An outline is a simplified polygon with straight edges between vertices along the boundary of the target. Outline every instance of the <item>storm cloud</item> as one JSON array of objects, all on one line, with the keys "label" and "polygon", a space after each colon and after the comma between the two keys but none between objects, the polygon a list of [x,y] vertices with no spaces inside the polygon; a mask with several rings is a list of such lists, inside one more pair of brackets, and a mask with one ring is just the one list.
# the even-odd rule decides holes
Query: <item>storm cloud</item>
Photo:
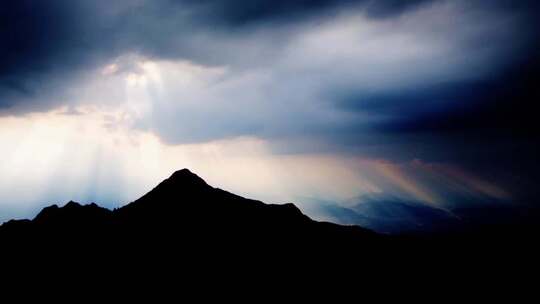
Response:
[{"label": "storm cloud", "polygon": [[107,128],[126,128],[154,133],[163,143],[173,146],[247,137],[268,141],[274,154],[328,153],[345,157],[359,156],[405,164],[418,159],[431,164],[451,163],[479,173],[481,177],[504,185],[525,200],[537,194],[532,185],[538,176],[535,127],[540,55],[537,50],[538,4],[534,1],[474,1],[452,0],[378,1],[368,0],[234,1],[230,0],[42,1],[23,1],[2,2],[0,13],[0,116],[19,116],[66,107],[73,113],[80,107],[97,105],[120,109],[121,115],[108,119]]},{"label": "storm cloud", "polygon": [[[348,11],[356,12],[369,19],[382,19],[391,20],[411,11],[443,1],[389,1],[317,0],[295,1],[232,1],[218,0],[196,1],[70,1],[56,0],[47,2],[26,0],[22,1],[10,1],[2,4],[1,16],[0,39],[3,46],[0,52],[0,107],[3,112],[43,110],[74,99],[64,91],[75,79],[83,78],[92,70],[122,55],[134,53],[152,58],[167,59],[186,59],[205,65],[228,65],[254,68],[265,62],[268,57],[281,56],[281,49],[302,35],[298,26],[311,27]],[[488,43],[495,40],[489,37],[502,30],[503,40],[505,34],[517,34],[510,29],[491,28],[483,40]],[[453,24],[442,24],[438,26],[455,26],[457,31],[472,27],[471,20],[460,20]],[[440,39],[451,38],[452,30],[436,33],[440,28],[435,27],[433,35],[442,35]],[[476,5],[467,5],[462,9],[480,11],[486,8],[481,3]],[[348,48],[347,41],[339,41],[335,48]],[[509,15],[523,14],[523,10],[516,9]],[[417,27],[431,26],[428,19],[426,24],[418,23]],[[468,44],[479,43],[475,40],[460,42]],[[508,18],[504,14],[495,18]],[[498,25],[487,23],[486,27]],[[391,21],[387,27],[394,27]],[[467,46],[473,50],[479,47]],[[467,39],[471,37],[455,37]]]},{"label": "storm cloud", "polygon": [[[294,23],[329,9],[361,4],[367,1],[343,1],[329,0],[307,1],[154,1],[71,1],[57,0],[45,2],[26,0],[4,2],[1,11],[0,41],[3,46],[0,52],[0,107],[4,111],[25,111],[42,110],[66,101],[63,89],[70,80],[107,61],[126,53],[135,53],[156,58],[185,58],[205,64],[223,64],[232,60],[226,53],[234,51],[225,40],[231,39],[233,43],[263,22],[279,28],[281,23]],[[369,11],[380,12],[386,15],[400,12],[410,6],[396,2],[392,4],[366,4]],[[279,41],[287,37],[273,37]],[[224,50],[219,52],[216,47]]]}]

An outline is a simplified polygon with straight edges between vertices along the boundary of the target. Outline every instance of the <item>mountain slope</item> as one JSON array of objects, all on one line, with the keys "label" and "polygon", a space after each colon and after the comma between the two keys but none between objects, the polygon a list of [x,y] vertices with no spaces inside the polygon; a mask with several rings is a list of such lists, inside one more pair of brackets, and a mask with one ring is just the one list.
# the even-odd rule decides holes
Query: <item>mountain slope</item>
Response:
[{"label": "mountain slope", "polygon": [[354,226],[341,226],[336,224],[317,222],[306,216],[293,204],[271,205],[241,197],[217,188],[212,187],[199,177],[188,170],[184,169],[176,172],[138,200],[112,211],[93,204],[83,206],[72,201],[62,207],[54,205],[43,209],[33,220],[11,221],[0,227],[0,239],[20,243],[22,239],[27,243],[42,244],[44,248],[52,250],[66,246],[82,250],[103,251],[103,250],[128,252],[134,248],[147,250],[151,247],[162,251],[184,253],[196,248],[202,252],[232,248],[238,253],[245,252],[271,252],[300,251],[307,252],[311,250],[334,249],[340,246],[346,247],[361,246],[365,243],[378,242],[382,237],[366,229]]},{"label": "mountain slope", "polygon": [[138,200],[114,210],[105,209],[94,204],[86,205],[70,202],[61,208],[55,205],[43,209],[33,220],[10,221],[0,226],[1,255],[4,274],[7,266],[26,269],[23,274],[42,274],[46,276],[60,272],[67,278],[89,279],[89,274],[100,276],[112,276],[114,282],[145,282],[141,288],[146,288],[156,282],[158,286],[166,284],[178,284],[178,279],[187,280],[199,286],[206,286],[209,279],[219,278],[212,286],[226,284],[235,285],[232,276],[241,276],[243,283],[272,278],[293,280],[332,281],[345,274],[354,276],[354,283],[369,282],[376,278],[380,281],[413,274],[426,278],[451,278],[447,274],[461,275],[473,269],[487,274],[494,270],[534,269],[538,252],[535,245],[536,230],[530,230],[528,234],[518,231],[489,230],[476,234],[424,237],[386,236],[355,226],[347,226],[315,221],[306,216],[293,204],[271,205],[241,197],[209,185],[189,170],[184,169],[176,172]]}]

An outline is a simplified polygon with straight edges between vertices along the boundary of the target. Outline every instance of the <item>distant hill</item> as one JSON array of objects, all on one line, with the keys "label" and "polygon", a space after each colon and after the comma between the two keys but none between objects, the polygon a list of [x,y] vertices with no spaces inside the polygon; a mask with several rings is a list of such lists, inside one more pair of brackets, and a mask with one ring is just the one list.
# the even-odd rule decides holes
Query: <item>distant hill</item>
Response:
[{"label": "distant hill", "polygon": [[432,207],[421,202],[401,200],[397,198],[371,197],[360,197],[357,203],[353,202],[348,206],[342,206],[332,203],[322,203],[316,204],[318,209],[322,213],[332,218],[337,222],[350,225],[359,225],[376,231],[381,233],[400,234],[429,234],[446,232],[454,230],[457,227],[464,224],[461,219],[448,211]]}]

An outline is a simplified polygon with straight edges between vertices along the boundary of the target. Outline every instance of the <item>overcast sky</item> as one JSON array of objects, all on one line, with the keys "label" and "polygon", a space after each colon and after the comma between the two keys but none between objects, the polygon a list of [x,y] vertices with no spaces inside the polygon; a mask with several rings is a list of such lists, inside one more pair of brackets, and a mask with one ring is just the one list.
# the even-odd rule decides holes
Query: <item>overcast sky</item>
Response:
[{"label": "overcast sky", "polygon": [[535,1],[475,0],[418,0],[414,1],[332,0],[231,0],[33,1],[3,1],[0,5],[0,196],[0,220],[33,216],[42,206],[74,200],[116,207],[135,199],[176,170],[187,167],[215,186],[271,203],[296,202],[308,213],[319,200],[345,206],[369,195],[412,201],[449,211],[466,204],[497,202],[522,205],[538,194],[537,136],[535,103],[538,99],[537,5]]}]

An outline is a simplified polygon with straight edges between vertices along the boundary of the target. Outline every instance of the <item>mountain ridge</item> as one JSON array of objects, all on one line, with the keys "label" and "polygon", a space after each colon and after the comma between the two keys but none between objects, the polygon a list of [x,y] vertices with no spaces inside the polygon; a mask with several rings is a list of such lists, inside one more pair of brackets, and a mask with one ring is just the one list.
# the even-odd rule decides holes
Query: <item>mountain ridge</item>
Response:
[{"label": "mountain ridge", "polygon": [[[187,169],[177,171],[138,199],[121,207],[111,210],[101,207],[94,203],[84,205],[71,201],[60,207],[55,204],[44,208],[31,220],[11,220],[0,226],[0,239],[7,236],[21,234],[38,242],[46,240],[62,243],[62,238],[69,238],[70,242],[79,243],[78,238],[97,240],[103,240],[108,243],[118,240],[126,240],[133,241],[143,235],[152,235],[156,238],[184,238],[189,240],[209,238],[218,243],[225,239],[238,244],[248,241],[258,246],[271,247],[266,242],[295,244],[297,239],[307,243],[324,242],[335,243],[335,239],[356,235],[360,238],[375,237],[376,233],[364,228],[319,222],[313,220],[307,216],[294,204],[266,204],[260,201],[248,199],[209,185],[201,178]],[[195,226],[197,231],[189,233]]]},{"label": "mountain ridge", "polygon": [[270,274],[278,278],[293,274],[302,279],[316,279],[320,273],[334,273],[328,279],[352,273],[363,275],[365,283],[375,276],[402,275],[422,272],[424,277],[440,276],[450,273],[460,274],[469,269],[492,270],[495,264],[498,271],[534,265],[538,251],[531,240],[535,235],[513,231],[499,235],[500,230],[471,236],[414,237],[385,235],[357,226],[348,226],[316,221],[305,215],[293,204],[275,205],[245,198],[209,185],[200,177],[188,170],[179,170],[138,199],[122,207],[110,210],[93,203],[84,205],[71,201],[63,206],[53,205],[45,208],[31,220],[11,220],[0,226],[1,257],[12,266],[29,268],[31,272],[37,269],[45,269],[42,273],[69,272],[71,277],[80,278],[89,273],[114,273],[122,280],[138,279],[147,283],[156,277],[161,282],[172,274],[188,279],[220,275],[225,285],[232,274],[242,273],[244,280],[263,279]]}]

